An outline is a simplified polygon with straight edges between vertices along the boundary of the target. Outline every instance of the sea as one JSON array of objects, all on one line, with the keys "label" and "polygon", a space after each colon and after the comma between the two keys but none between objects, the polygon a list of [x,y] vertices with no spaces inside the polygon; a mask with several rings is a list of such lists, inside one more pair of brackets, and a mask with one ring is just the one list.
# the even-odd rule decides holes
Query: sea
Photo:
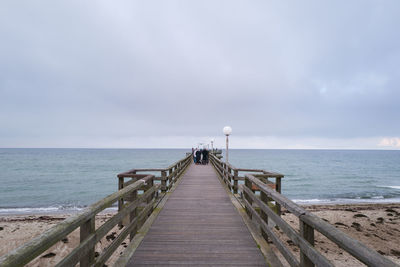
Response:
[{"label": "sea", "polygon": [[[133,168],[163,168],[184,157],[191,149],[38,149],[4,149],[0,150],[0,215],[20,214],[67,213],[76,212],[116,191],[118,182],[117,174]],[[283,173],[282,193],[290,199],[300,204],[320,204],[383,203],[400,203],[400,150],[264,150],[230,149],[229,154],[229,162],[237,168],[254,168]]]}]

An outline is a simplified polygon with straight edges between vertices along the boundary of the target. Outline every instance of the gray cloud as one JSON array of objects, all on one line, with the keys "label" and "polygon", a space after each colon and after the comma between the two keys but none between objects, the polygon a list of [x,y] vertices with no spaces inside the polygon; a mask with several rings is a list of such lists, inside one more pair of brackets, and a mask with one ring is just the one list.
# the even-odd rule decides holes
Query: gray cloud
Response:
[{"label": "gray cloud", "polygon": [[54,2],[50,1],[17,3],[13,1],[3,1],[0,5],[0,115],[0,146],[74,146],[107,146],[110,141],[132,137],[136,139],[127,146],[142,146],[146,137],[180,136],[189,143],[190,137],[219,136],[223,125],[230,124],[234,129],[234,133],[242,138],[253,136],[292,138],[339,138],[346,139],[363,138],[398,137],[400,127],[396,120],[399,116],[399,85],[400,39],[397,33],[400,22],[397,12],[400,6],[397,1],[333,1],[329,2],[311,1],[302,2],[260,1],[131,1],[85,3],[74,1]]}]

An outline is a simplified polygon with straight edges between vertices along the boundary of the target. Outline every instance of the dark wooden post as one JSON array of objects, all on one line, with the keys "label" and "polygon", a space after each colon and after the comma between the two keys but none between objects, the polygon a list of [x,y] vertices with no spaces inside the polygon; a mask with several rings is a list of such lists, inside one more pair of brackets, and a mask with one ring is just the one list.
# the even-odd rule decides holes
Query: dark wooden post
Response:
[{"label": "dark wooden post", "polygon": [[[245,181],[245,185],[251,192],[252,183],[249,179],[248,180],[246,176]],[[251,197],[249,196],[248,196],[247,192],[244,192],[244,196],[247,201],[249,204],[251,206],[253,202]],[[248,215],[251,220],[252,218],[252,214],[251,210],[247,208],[247,205],[246,208],[246,212]]]},{"label": "dark wooden post", "polygon": [[[260,191],[260,198],[262,202],[266,204],[267,207],[269,207],[268,202],[269,199],[267,195],[262,191]],[[260,210],[260,216],[268,226],[268,216],[261,208]],[[261,233],[263,237],[267,242],[268,240],[268,236],[266,232],[264,231],[262,227],[260,227],[261,229]]]},{"label": "dark wooden post", "polygon": [[[95,232],[95,218],[93,217],[86,221],[85,223],[81,225],[80,230],[80,241],[81,243],[91,234]],[[94,246],[89,249],[88,253],[81,258],[80,262],[80,266],[85,267],[92,265],[94,262],[94,254],[95,250]]]},{"label": "dark wooden post", "polygon": [[[281,193],[281,177],[276,177],[276,188],[275,190],[280,193]],[[276,202],[276,210],[278,215],[281,216],[281,206],[280,204]]]},{"label": "dark wooden post", "polygon": [[[137,215],[137,208],[136,208],[132,210],[129,215],[129,223],[133,221]],[[135,190],[131,193],[130,194],[130,198],[132,202],[136,200],[137,198],[137,190]],[[134,227],[130,233],[130,241],[132,241],[132,240],[136,234],[137,230],[136,226],[135,229]]]},{"label": "dark wooden post", "polygon": [[[313,246],[314,246],[314,229],[310,226],[302,221],[300,217],[299,223],[300,221],[300,233],[302,237],[306,240]],[[300,251],[300,266],[309,267],[313,267],[315,266],[313,262],[302,252],[304,251]]]},{"label": "dark wooden post", "polygon": [[169,185],[168,185],[170,188],[170,184],[174,181],[174,177],[172,175],[173,172],[171,167],[170,169],[169,167],[168,172],[168,177]]},{"label": "dark wooden post", "polygon": [[[146,188],[145,192],[152,189],[154,185],[154,176],[152,176],[152,178],[147,181],[147,184],[145,188]],[[154,197],[154,193],[152,193],[147,199],[147,201],[146,199],[148,205],[149,205]],[[150,215],[153,211],[153,207],[151,207],[149,211],[148,216],[150,216]]]},{"label": "dark wooden post", "polygon": [[234,188],[234,194],[237,194],[238,192],[238,179],[237,181],[238,177],[238,171],[236,170],[234,170],[234,185],[233,190]]},{"label": "dark wooden post", "polygon": [[167,183],[166,171],[161,171],[161,190],[162,192],[166,192],[167,191],[167,187],[166,183]]},{"label": "dark wooden post", "polygon": [[[119,181],[118,179],[118,190],[121,190],[123,188],[124,184],[124,177],[118,177]],[[120,198],[118,201],[118,211],[121,211],[123,207],[124,202],[123,198]]]}]

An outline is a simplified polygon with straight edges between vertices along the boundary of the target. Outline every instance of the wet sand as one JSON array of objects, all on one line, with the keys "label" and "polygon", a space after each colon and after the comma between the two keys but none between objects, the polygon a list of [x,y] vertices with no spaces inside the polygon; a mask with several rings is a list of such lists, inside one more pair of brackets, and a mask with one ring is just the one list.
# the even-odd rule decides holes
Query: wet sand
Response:
[{"label": "wet sand", "polygon": [[[318,205],[306,206],[306,209],[327,221],[339,229],[399,264],[400,264],[400,203],[396,204],[377,204],[347,205]],[[62,215],[56,214],[50,215],[14,215],[0,216],[0,256],[9,252],[50,228],[67,217],[69,215]],[[79,244],[79,231],[74,231],[62,241],[57,243],[47,251],[33,261],[27,266],[53,266]],[[316,248],[337,266],[365,266],[320,234],[316,234]],[[96,247],[96,252],[100,252],[110,244],[120,230],[116,226]],[[298,229],[298,221],[296,217],[289,213],[284,212],[282,216],[285,220],[295,228]],[[113,215],[111,214],[102,214],[96,217],[96,228]],[[295,254],[299,254],[299,249],[285,237],[284,233],[279,233]],[[111,259],[106,263],[109,265],[113,262],[123,250],[127,242],[125,242],[118,249]]]}]

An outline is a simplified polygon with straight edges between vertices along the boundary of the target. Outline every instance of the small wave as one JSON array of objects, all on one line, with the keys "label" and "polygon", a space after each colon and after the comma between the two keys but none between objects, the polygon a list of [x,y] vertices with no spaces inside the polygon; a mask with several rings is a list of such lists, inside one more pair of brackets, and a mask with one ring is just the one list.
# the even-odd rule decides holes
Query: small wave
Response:
[{"label": "small wave", "polygon": [[310,203],[308,204],[321,203],[328,203],[332,200],[326,199],[293,199],[292,201],[299,204],[305,204]]},{"label": "small wave", "polygon": [[400,198],[385,198],[382,196],[375,196],[371,198],[355,198],[351,199],[347,198],[322,199],[293,199],[292,201],[298,204],[305,204],[303,205],[312,204],[351,204],[372,203],[400,203]]},{"label": "small wave", "polygon": [[0,208],[0,215],[17,214],[34,214],[53,213],[71,213],[80,211],[84,209],[84,207],[72,207],[56,206],[53,206],[49,207],[29,207],[9,208]]},{"label": "small wave", "polygon": [[[71,214],[79,212],[84,210],[87,207],[81,206],[51,206],[49,207],[29,207],[7,208],[0,208],[0,215],[15,215],[38,214],[53,214],[51,213],[60,214]],[[117,211],[119,207],[113,206],[112,206],[103,210],[101,213],[113,213]]]},{"label": "small wave", "polygon": [[400,186],[379,186],[377,187],[385,188],[398,189],[400,190]]}]

